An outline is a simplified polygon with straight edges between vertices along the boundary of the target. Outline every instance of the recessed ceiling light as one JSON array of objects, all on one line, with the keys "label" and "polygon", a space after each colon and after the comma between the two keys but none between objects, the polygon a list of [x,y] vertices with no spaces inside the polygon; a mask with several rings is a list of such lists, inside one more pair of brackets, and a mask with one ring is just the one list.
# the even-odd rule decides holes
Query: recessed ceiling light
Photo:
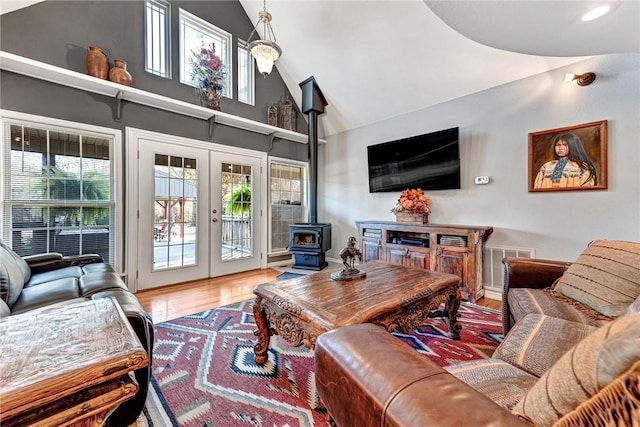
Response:
[{"label": "recessed ceiling light", "polygon": [[599,6],[594,8],[582,16],[581,20],[585,22],[593,20],[598,18],[604,15],[610,11],[611,7],[612,6],[606,5],[602,6]]}]

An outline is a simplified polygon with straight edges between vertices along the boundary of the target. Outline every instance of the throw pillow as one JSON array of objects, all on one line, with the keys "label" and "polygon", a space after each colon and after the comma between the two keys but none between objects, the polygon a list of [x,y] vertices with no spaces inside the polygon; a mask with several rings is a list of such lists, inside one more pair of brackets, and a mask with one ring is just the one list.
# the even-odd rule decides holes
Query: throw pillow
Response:
[{"label": "throw pillow", "polygon": [[30,269],[27,263],[15,252],[0,240],[0,297],[10,308],[14,305],[18,298],[25,284],[30,279]]},{"label": "throw pillow", "polygon": [[502,342],[494,352],[492,358],[501,360],[521,369],[537,377],[541,377],[547,371],[572,347],[594,332],[597,328],[581,323],[566,320],[545,315],[531,313],[518,320]]},{"label": "throw pillow", "polygon": [[[540,426],[550,426],[562,417],[575,409],[628,370],[640,360],[640,313],[621,317],[597,330],[565,353],[536,383],[514,407],[511,412],[528,417]],[[610,393],[604,396],[604,407],[614,410],[615,402],[623,402],[625,393],[630,391],[623,389],[613,391],[621,395],[612,397]],[[633,411],[632,407],[624,410]]]},{"label": "throw pillow", "polygon": [[632,302],[640,295],[640,243],[632,242],[599,240],[591,243],[557,281],[555,285],[555,290],[568,297],[584,304],[604,315],[613,318],[617,317],[624,313]]}]

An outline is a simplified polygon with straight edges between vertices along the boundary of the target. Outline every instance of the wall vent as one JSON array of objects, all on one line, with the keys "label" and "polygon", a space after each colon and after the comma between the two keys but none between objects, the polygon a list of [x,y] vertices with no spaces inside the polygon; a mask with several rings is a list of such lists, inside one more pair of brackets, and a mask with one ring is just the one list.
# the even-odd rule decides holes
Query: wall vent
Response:
[{"label": "wall vent", "polygon": [[501,261],[504,257],[535,258],[535,249],[531,248],[493,246],[485,245],[484,252],[484,275],[483,279],[486,298],[502,300],[503,278],[503,266]]}]

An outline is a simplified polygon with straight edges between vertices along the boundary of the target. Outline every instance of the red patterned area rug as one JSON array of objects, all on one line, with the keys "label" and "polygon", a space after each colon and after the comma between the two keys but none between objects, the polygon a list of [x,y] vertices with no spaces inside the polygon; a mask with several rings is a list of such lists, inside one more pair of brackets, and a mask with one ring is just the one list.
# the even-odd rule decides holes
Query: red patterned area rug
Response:
[{"label": "red patterned area rug", "polygon": [[[147,426],[228,427],[232,426],[283,427],[327,426],[326,411],[317,395],[314,382],[313,352],[302,347],[293,348],[277,336],[271,338],[268,362],[261,368],[253,362],[253,348],[256,338],[252,333],[256,329],[252,312],[252,300],[206,311],[156,325],[151,385],[144,414]],[[428,319],[422,327],[410,334],[393,334],[443,367],[456,362],[489,357],[502,338],[501,316],[499,312],[463,302],[459,312],[462,329],[460,342],[447,339],[447,327],[442,319]]]}]

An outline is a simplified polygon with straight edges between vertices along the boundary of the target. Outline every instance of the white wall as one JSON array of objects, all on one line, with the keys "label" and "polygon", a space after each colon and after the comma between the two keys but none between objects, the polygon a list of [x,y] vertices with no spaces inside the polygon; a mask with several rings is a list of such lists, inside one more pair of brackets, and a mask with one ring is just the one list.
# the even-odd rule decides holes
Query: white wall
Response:
[{"label": "white wall", "polygon": [[[369,193],[366,146],[381,142],[458,126],[460,131],[462,189],[428,192],[432,202],[429,222],[494,226],[494,232],[487,243],[493,245],[535,248],[537,257],[571,261],[577,257],[589,241],[596,239],[640,240],[640,54],[595,57],[576,64],[515,82],[330,137],[326,145],[321,146],[319,158],[319,221],[333,223],[332,251],[327,256],[335,258],[349,235],[357,236],[356,220],[395,220],[390,211],[398,197],[396,193]],[[579,124],[608,119],[608,190],[528,193],[528,133]],[[583,73],[589,71],[597,73],[597,80],[586,88],[562,81],[567,72]],[[490,185],[474,185],[474,176],[489,175]],[[469,70],[469,78],[473,78],[473,70]]]}]

